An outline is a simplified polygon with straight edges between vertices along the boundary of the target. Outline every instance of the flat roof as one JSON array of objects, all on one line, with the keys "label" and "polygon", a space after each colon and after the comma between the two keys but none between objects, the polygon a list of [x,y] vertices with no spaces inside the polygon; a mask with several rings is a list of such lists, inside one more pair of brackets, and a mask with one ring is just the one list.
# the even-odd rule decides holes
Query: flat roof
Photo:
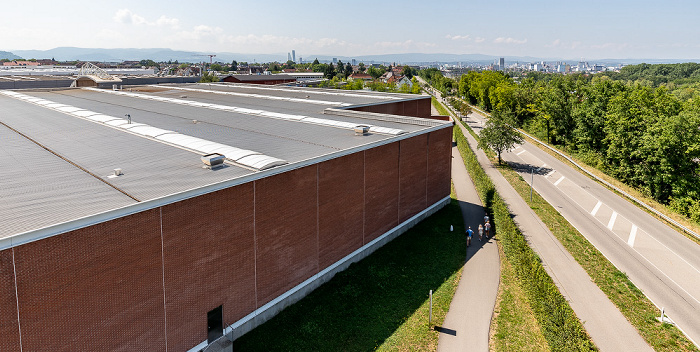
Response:
[{"label": "flat roof", "polygon": [[[26,242],[12,237],[63,231],[78,223],[97,222],[154,207],[234,185],[445,127],[451,122],[341,110],[353,106],[421,98],[413,95],[287,87],[256,86],[243,84],[180,84],[139,86],[119,91],[90,88],[70,89],[0,91],[0,176],[0,249]],[[215,170],[205,168],[199,157],[210,152],[219,152],[227,157],[225,166]],[[369,135],[356,135],[353,129],[358,125],[370,126]],[[114,169],[122,169],[122,174],[116,177]]]}]

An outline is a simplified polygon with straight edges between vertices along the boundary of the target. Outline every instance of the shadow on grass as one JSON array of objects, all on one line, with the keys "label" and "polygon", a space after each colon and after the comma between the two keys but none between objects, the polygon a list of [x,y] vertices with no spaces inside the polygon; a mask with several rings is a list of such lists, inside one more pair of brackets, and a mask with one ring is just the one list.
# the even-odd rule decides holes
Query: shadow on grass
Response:
[{"label": "shadow on grass", "polygon": [[[289,307],[272,319],[234,342],[234,351],[362,351],[373,350],[394,334],[399,327],[426,302],[429,290],[436,290],[462,267],[465,256],[465,242],[464,229],[458,204],[453,200],[449,205],[361,261],[352,265],[297,303]],[[415,329],[427,329],[427,315],[426,321]],[[450,232],[450,225],[454,225],[454,231]]]}]

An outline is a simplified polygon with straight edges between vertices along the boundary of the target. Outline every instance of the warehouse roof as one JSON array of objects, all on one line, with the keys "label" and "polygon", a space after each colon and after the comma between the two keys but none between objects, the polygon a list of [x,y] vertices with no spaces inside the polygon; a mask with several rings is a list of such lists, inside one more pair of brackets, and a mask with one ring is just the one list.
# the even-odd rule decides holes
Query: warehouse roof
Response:
[{"label": "warehouse roof", "polygon": [[[347,107],[420,98],[414,95],[389,94],[287,87],[267,87],[236,84],[187,84],[168,86],[144,86],[118,91],[89,88],[79,89],[0,91],[0,183],[0,249],[19,244],[21,235],[59,230],[61,226],[78,220],[109,216],[115,217],[153,207],[154,202],[172,202],[287,170],[445,127],[448,122],[343,110]],[[208,170],[200,160],[200,156],[212,153],[222,154],[227,158],[224,167]],[[368,126],[369,135],[355,134],[355,126]]]}]

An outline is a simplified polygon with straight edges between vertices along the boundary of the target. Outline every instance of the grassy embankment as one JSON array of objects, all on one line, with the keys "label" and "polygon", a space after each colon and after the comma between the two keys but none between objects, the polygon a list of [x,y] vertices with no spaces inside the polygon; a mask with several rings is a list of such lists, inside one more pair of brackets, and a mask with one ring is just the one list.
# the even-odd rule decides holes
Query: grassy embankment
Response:
[{"label": "grassy embankment", "polygon": [[[497,351],[549,351],[547,342],[543,335],[531,306],[511,263],[507,260],[500,260],[500,279],[497,299],[493,317],[489,341],[490,349]],[[432,100],[433,105],[440,114],[448,114],[445,107],[434,98]],[[499,257],[505,258],[502,246],[498,241]],[[497,234],[495,238],[501,238]]]},{"label": "grassy embankment", "polygon": [[[455,140],[478,192],[487,210],[492,214],[497,239],[502,247],[503,253],[515,274],[514,276],[532,309],[534,316],[550,350],[555,351],[588,351],[596,349],[580,322],[543,267],[538,256],[529,246],[512,219],[505,202],[501,199],[491,181],[479,164],[474,153],[469,146],[459,127],[455,126]],[[508,304],[507,297],[502,295],[499,301],[499,310],[496,322],[494,341],[495,346],[507,345],[508,341],[504,340],[516,328],[506,323],[502,307],[504,302]],[[506,350],[518,349],[516,344],[502,348]]]},{"label": "grassy embankment", "polygon": [[[428,292],[433,289],[433,325],[439,326],[443,322],[460,278],[465,255],[465,243],[461,213],[457,201],[453,199],[449,205],[361,261],[352,265],[297,303],[289,307],[272,319],[234,342],[234,350],[257,351],[424,351],[437,350],[438,333],[428,325]],[[454,231],[450,233],[450,225],[454,225]]]},{"label": "grassy embankment", "polygon": [[[530,202],[530,187],[528,183],[507,165],[501,165],[498,169],[553,233],[601,289],[640,333],[643,338],[657,351],[697,351],[696,347],[676,328],[668,324],[662,324],[655,319],[659,314],[658,310],[652,302],[629,280],[627,276],[613,265],[589,242],[558,212],[535,191]],[[476,134],[465,124],[462,124],[477,138]],[[493,156],[491,155],[492,162],[496,163]]]}]

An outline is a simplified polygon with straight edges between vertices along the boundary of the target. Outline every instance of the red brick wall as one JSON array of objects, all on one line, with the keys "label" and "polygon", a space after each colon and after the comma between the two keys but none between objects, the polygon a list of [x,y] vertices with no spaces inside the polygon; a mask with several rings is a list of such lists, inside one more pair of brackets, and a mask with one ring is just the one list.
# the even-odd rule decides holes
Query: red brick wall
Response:
[{"label": "red brick wall", "polygon": [[365,151],[365,215],[364,244],[368,243],[392,228],[398,225],[399,169],[398,171],[399,151],[399,141],[371,149]]},{"label": "red brick wall", "polygon": [[255,181],[255,219],[257,266],[257,294],[258,306],[261,306],[307,279],[318,272],[318,255],[317,178],[317,164]]},{"label": "red brick wall", "polygon": [[339,158],[330,160],[319,164],[319,267],[322,269],[334,263],[363,245],[364,197],[364,153],[360,152]]},{"label": "red brick wall", "polygon": [[428,156],[427,151],[428,134],[422,134],[409,139],[400,140],[400,181],[399,222],[402,222],[421,211],[427,207],[426,199],[427,159]]},{"label": "red brick wall", "polygon": [[184,351],[207,339],[207,312],[222,304],[225,326],[232,324],[255,309],[255,259],[253,218],[254,202],[253,183],[240,185],[162,207],[163,235],[163,251],[165,275],[168,351]]},{"label": "red brick wall", "polygon": [[12,249],[8,249],[0,252],[0,351],[20,351],[19,327],[17,321],[16,298],[15,292],[14,273],[12,259]]},{"label": "red brick wall", "polygon": [[23,245],[15,248],[15,259],[23,351],[103,351],[112,350],[133,351],[140,350],[165,351],[160,226],[158,208]]},{"label": "red brick wall", "polygon": [[[16,247],[15,251],[23,350],[137,350],[164,351],[166,331],[169,351],[186,350],[206,339],[206,312],[223,304],[225,325],[231,324],[290,289],[449,194],[451,128],[432,132],[208,194]],[[11,249],[0,253],[0,350],[16,350],[18,342]],[[163,274],[165,278],[165,308],[163,293]]]},{"label": "red brick wall", "polygon": [[452,129],[448,128],[444,128],[436,131],[430,132],[428,136],[428,151],[427,200],[428,205],[431,205],[450,194],[451,188],[451,167]]}]

